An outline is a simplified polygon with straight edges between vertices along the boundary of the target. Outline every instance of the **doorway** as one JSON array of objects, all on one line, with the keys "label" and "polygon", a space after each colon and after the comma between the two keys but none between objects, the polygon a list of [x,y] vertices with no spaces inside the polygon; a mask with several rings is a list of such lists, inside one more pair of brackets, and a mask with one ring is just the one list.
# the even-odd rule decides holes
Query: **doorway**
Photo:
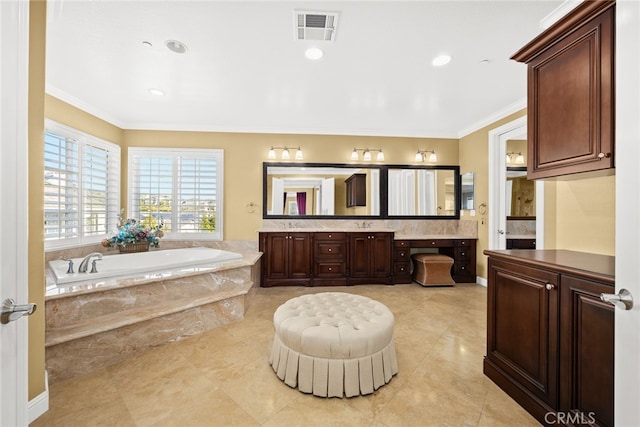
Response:
[{"label": "doorway", "polygon": [[[526,115],[490,131],[489,136],[489,201],[488,218],[489,236],[488,249],[506,249],[507,245],[507,160],[507,141],[511,140],[526,139],[527,135],[527,128]],[[540,181],[535,181],[535,205],[536,249],[544,249],[544,183]]]}]

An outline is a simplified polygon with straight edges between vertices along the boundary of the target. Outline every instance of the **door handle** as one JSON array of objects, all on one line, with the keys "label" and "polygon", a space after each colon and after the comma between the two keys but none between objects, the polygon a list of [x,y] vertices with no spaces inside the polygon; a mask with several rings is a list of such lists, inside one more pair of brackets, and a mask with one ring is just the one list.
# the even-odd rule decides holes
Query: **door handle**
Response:
[{"label": "door handle", "polygon": [[2,304],[0,315],[0,323],[5,324],[16,320],[25,315],[28,316],[32,314],[36,311],[37,306],[34,304],[16,305],[14,300],[9,298],[5,300]]},{"label": "door handle", "polygon": [[621,289],[618,294],[607,294],[601,293],[600,297],[602,301],[612,304],[618,308],[625,310],[631,310],[633,306],[633,299],[631,293],[625,289]]},{"label": "door handle", "polygon": [[505,231],[501,229],[498,229],[498,234],[503,235],[505,234]]}]

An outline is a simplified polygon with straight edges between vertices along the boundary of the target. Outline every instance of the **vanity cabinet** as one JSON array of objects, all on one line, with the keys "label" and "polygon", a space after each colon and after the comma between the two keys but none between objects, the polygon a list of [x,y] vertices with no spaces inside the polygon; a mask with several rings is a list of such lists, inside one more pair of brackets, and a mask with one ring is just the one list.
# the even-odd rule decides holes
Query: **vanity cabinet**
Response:
[{"label": "vanity cabinet", "polygon": [[476,283],[476,241],[472,239],[456,239],[454,242],[454,249],[453,258],[454,260],[452,277],[456,283]]},{"label": "vanity cabinet", "polygon": [[392,237],[394,233],[388,232],[355,232],[349,234],[349,275],[351,284],[376,283],[391,283]]},{"label": "vanity cabinet", "polygon": [[267,287],[277,285],[309,285],[312,277],[312,255],[311,234],[307,232],[271,232],[259,234],[259,250],[267,255],[262,260],[262,286]]},{"label": "vanity cabinet", "polygon": [[584,172],[603,171],[611,173],[614,166],[614,67],[615,1],[585,1],[515,54],[511,59],[528,64],[528,153],[527,178],[532,179],[555,177]]},{"label": "vanity cabinet", "polygon": [[536,249],[536,239],[506,239],[506,249]]},{"label": "vanity cabinet", "polygon": [[412,282],[411,271],[411,242],[407,240],[395,240],[393,244],[393,283],[398,284],[407,284]]},{"label": "vanity cabinet", "polygon": [[347,244],[346,233],[342,232],[318,232],[313,234],[314,273],[313,284],[322,286],[331,285],[347,285]]},{"label": "vanity cabinet", "polygon": [[614,322],[613,307],[599,301],[600,293],[614,293],[614,257],[561,250],[506,250],[502,251],[484,251],[488,255],[487,326],[487,352],[484,362],[484,373],[543,424],[550,423],[544,416],[550,412],[572,413],[573,419],[588,419],[590,425],[613,426],[613,347]]}]

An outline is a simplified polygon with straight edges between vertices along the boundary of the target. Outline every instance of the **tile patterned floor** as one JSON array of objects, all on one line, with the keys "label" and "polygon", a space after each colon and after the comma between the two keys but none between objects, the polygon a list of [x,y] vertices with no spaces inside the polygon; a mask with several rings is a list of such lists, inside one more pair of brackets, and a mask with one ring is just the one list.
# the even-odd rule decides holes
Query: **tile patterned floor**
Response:
[{"label": "tile patterned floor", "polygon": [[[84,376],[56,383],[50,388],[50,410],[30,426],[190,426],[365,426],[384,427],[409,426],[539,426],[537,422],[510,398],[482,374],[482,361],[485,351],[486,305],[486,288],[477,285],[459,284],[452,288],[426,288],[414,284],[390,286],[376,285],[323,288],[288,287],[261,288],[250,304],[245,319],[206,333],[153,349],[139,356]],[[373,298],[387,305],[396,317],[394,337],[400,372],[390,382],[371,395],[346,399],[313,397],[290,388],[277,378],[267,360],[273,335],[272,314],[278,306],[293,296],[324,291],[348,292]]]}]

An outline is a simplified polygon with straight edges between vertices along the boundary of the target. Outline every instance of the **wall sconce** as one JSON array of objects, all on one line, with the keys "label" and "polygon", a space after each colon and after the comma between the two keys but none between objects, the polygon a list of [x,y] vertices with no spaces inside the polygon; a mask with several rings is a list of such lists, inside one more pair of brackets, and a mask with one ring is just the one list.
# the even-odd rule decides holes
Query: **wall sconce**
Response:
[{"label": "wall sconce", "polygon": [[363,148],[365,149],[358,148],[354,148],[351,155],[351,160],[355,161],[359,160],[359,156],[358,151],[363,151],[363,161],[372,161],[372,156],[371,152],[377,152],[376,161],[384,161],[384,155],[382,149],[375,149]]},{"label": "wall sconce", "polygon": [[[415,161],[419,162],[423,162],[427,161],[431,163],[437,162],[437,156],[434,150],[418,150],[415,156]],[[427,157],[427,153],[429,153],[428,155]]]},{"label": "wall sconce", "polygon": [[296,150],[295,155],[296,160],[303,160],[303,155],[302,151],[300,147],[288,147],[270,147],[268,154],[268,159],[276,159],[276,150],[282,150],[281,159],[286,160],[290,159],[290,150]]},{"label": "wall sconce", "polygon": [[506,162],[508,163],[512,163],[513,161],[512,159],[514,155],[515,157],[515,164],[525,164],[524,157],[521,152],[515,153],[517,152],[511,152],[506,154]]}]

